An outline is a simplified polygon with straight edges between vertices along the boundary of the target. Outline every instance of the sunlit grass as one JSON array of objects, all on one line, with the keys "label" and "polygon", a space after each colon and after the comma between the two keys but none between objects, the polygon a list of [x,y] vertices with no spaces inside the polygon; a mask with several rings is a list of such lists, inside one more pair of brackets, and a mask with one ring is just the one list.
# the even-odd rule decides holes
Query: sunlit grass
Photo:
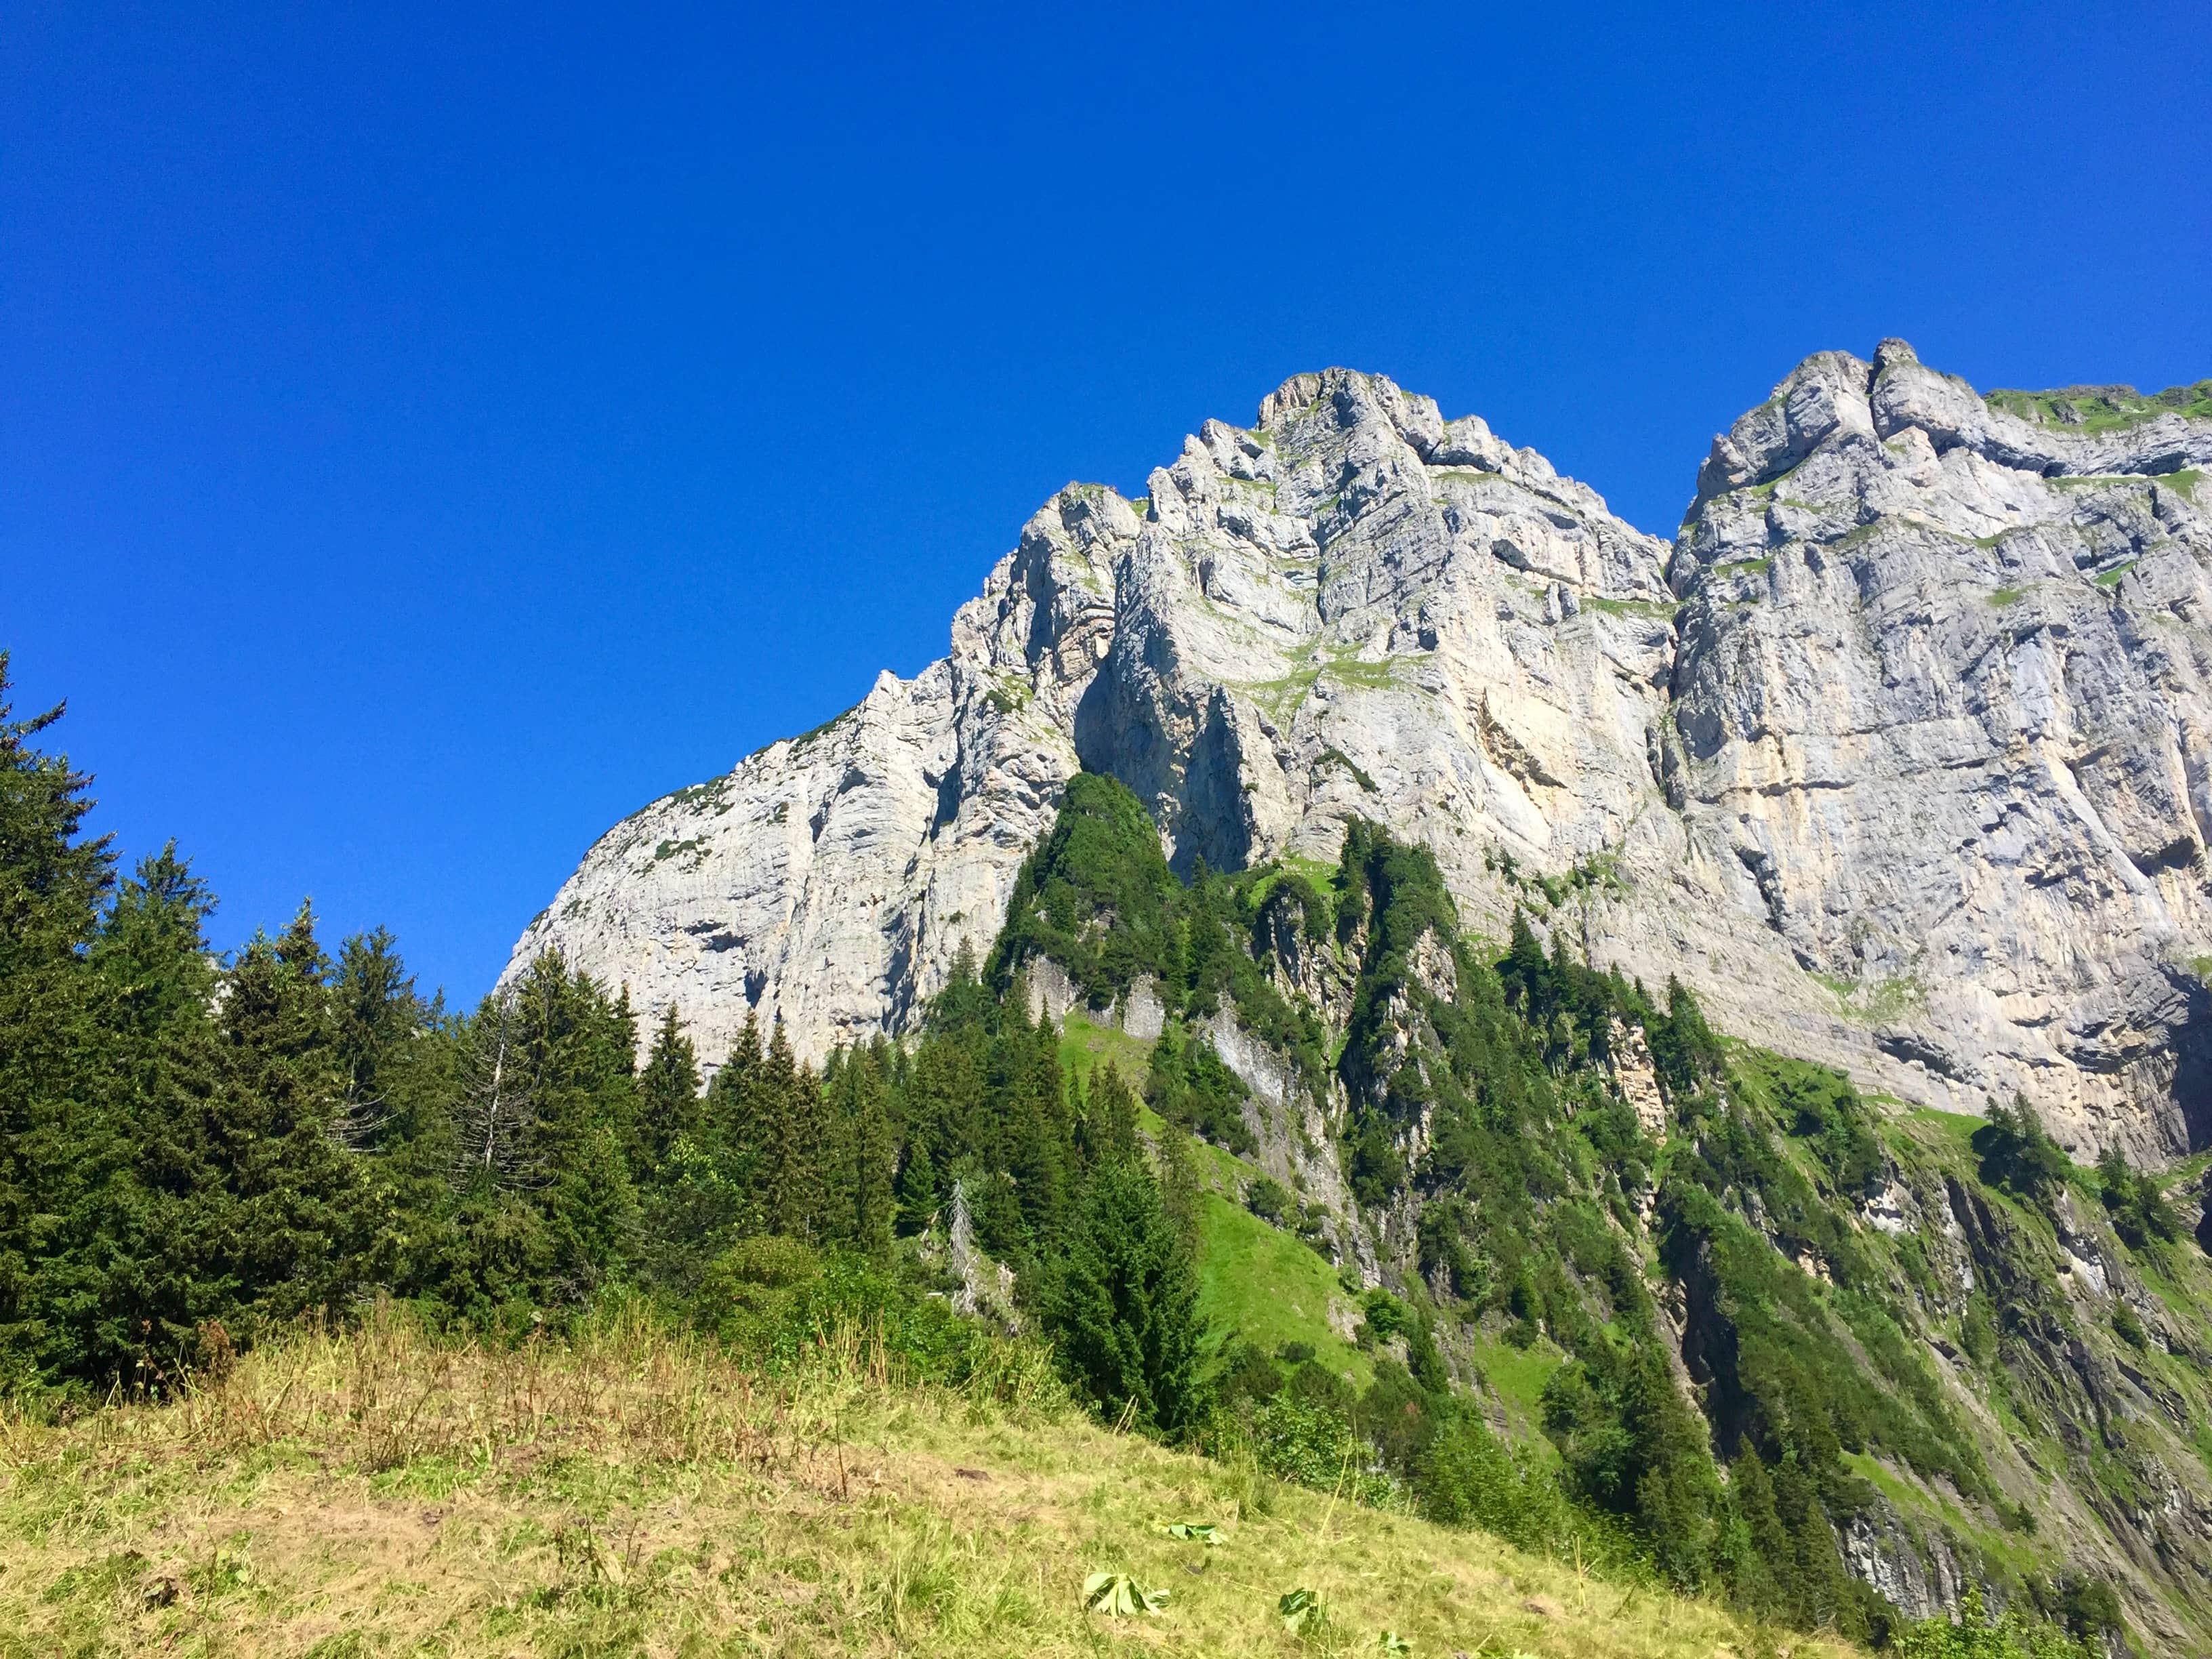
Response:
[{"label": "sunlit grass", "polygon": [[[435,1338],[389,1310],[350,1334],[301,1333],[266,1345],[176,1404],[123,1404],[58,1425],[14,1414],[0,1423],[0,1654],[969,1654],[1292,1655],[1369,1651],[1385,1626],[1403,1632],[1419,1654],[1695,1656],[1772,1644],[1712,1606],[1629,1589],[1469,1534],[1275,1486],[1249,1464],[1210,1461],[1111,1433],[1071,1413],[1030,1352],[963,1392],[902,1383],[878,1346],[850,1332],[786,1374],[768,1376],[641,1310],[610,1314],[574,1337],[507,1348]],[[1079,1607],[1084,1578],[1104,1570],[1172,1592],[1162,1613],[1113,1621]],[[1277,1615],[1278,1597],[1297,1587],[1318,1593],[1328,1623],[1294,1636]],[[1163,1535],[1168,1522],[1218,1522],[1226,1541],[1216,1549]],[[1791,1637],[1798,1654],[1840,1650]]]}]

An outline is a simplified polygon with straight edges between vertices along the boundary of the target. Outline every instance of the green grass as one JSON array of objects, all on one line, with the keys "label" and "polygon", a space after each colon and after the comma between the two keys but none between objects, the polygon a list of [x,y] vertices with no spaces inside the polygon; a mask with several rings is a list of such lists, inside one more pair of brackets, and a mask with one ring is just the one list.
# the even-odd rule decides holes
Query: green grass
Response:
[{"label": "green grass", "polygon": [[1318,890],[1325,894],[1333,890],[1340,867],[1334,863],[1286,851],[1277,860],[1288,870],[1302,876]]},{"label": "green grass", "polygon": [[[118,1406],[56,1426],[0,1414],[0,1656],[241,1655],[663,1655],[1146,1656],[1259,1659],[1376,1650],[1379,1631],[1401,1631],[1419,1655],[1526,1653],[1538,1659],[1688,1659],[1773,1652],[1778,1632],[1750,1627],[1719,1609],[1526,1555],[1494,1539],[1276,1484],[1246,1460],[1213,1462],[1107,1430],[1071,1411],[1032,1352],[1028,1369],[957,1393],[905,1382],[863,1336],[843,1334],[773,1376],[647,1316],[604,1318],[574,1339],[507,1347],[440,1340],[385,1315],[357,1332],[284,1336],[175,1406]],[[1115,1620],[1083,1611],[1081,1585],[1101,1571],[1172,1592],[1158,1614]],[[1329,1610],[1329,1627],[1301,1638],[1285,1634],[1277,1601],[1289,1589],[1311,1589]],[[1218,1549],[1163,1535],[1174,1521],[1218,1526]],[[1788,1638],[1799,1659],[1849,1652],[1825,1638]]]},{"label": "green grass", "polygon": [[1200,1193],[1198,1220],[1201,1312],[1218,1337],[1239,1336],[1271,1353],[1290,1341],[1310,1344],[1321,1363],[1363,1389],[1373,1378],[1370,1358],[1331,1328],[1327,1316],[1331,1299],[1351,1303],[1331,1266],[1293,1234],[1277,1229],[1247,1212],[1239,1202],[1211,1189]]},{"label": "green grass", "polygon": [[2127,574],[2135,568],[2138,561],[2135,559],[2130,559],[2095,576],[2094,582],[2100,586],[2109,588],[2116,586]]},{"label": "green grass", "polygon": [[2167,412],[2178,412],[2190,419],[2212,419],[2212,380],[2145,395],[2127,386],[2081,386],[2038,392],[1993,389],[1984,399],[1987,406],[2036,423],[2093,434],[2123,430],[2148,422]]},{"label": "green grass", "polygon": [[1397,669],[1426,659],[1430,653],[1388,658],[1379,663],[1363,660],[1349,654],[1334,655],[1322,672],[1347,684],[1366,690],[1385,690],[1392,686]]},{"label": "green grass", "polygon": [[1582,607],[1610,615],[1666,619],[1671,619],[1680,609],[1679,603],[1614,599],[1599,595],[1583,595],[1578,599]]},{"label": "green grass", "polygon": [[1490,1388],[1505,1405],[1519,1439],[1540,1451],[1550,1445],[1540,1432],[1542,1390],[1562,1361],[1562,1354],[1547,1341],[1540,1341],[1523,1350],[1501,1341],[1480,1340],[1474,1345],[1473,1356]]},{"label": "green grass", "polygon": [[1273,680],[1238,684],[1237,687],[1279,725],[1287,724],[1296,714],[1321,674],[1320,667],[1313,667]]},{"label": "green grass", "polygon": [[1921,1138],[1937,1148],[1970,1153],[1972,1135],[1985,1126],[1986,1120],[1978,1116],[1948,1112],[1923,1106],[1911,1106],[1896,1114],[1893,1121],[1919,1130]]},{"label": "green grass", "polygon": [[1911,976],[1888,977],[1871,981],[1856,981],[1816,973],[1810,975],[1834,998],[1842,1016],[1856,1023],[1879,1024],[1892,1020],[1925,1004],[1925,988]]},{"label": "green grass", "polygon": [[1148,1073],[1153,1042],[1132,1036],[1118,1028],[1097,1023],[1079,1012],[1071,1010],[1062,1021],[1058,1057],[1064,1072],[1086,1079],[1097,1066],[1111,1060],[1133,1088],[1141,1090]]},{"label": "green grass", "polygon": [[[1330,1326],[1328,1316],[1331,1298],[1348,1304],[1355,1300],[1339,1282],[1336,1269],[1293,1232],[1275,1227],[1245,1209],[1242,1198],[1246,1185],[1263,1172],[1223,1149],[1194,1139],[1189,1143],[1200,1186],[1197,1222],[1201,1312],[1216,1346],[1238,1336],[1272,1353],[1290,1341],[1308,1344],[1328,1368],[1364,1389],[1373,1377],[1371,1359]],[[1147,1106],[1139,1109],[1139,1127],[1155,1138],[1167,1131],[1164,1122]]]}]

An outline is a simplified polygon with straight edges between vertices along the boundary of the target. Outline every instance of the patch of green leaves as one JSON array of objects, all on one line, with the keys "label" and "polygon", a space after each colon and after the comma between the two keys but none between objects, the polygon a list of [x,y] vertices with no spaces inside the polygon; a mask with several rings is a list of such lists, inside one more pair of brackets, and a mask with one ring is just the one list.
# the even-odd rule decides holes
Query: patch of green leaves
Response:
[{"label": "patch of green leaves", "polygon": [[1117,1617],[1156,1613],[1163,1610],[1171,1594],[1168,1590],[1144,1588],[1127,1574],[1100,1571],[1089,1575],[1083,1586],[1083,1606],[1086,1611]]}]

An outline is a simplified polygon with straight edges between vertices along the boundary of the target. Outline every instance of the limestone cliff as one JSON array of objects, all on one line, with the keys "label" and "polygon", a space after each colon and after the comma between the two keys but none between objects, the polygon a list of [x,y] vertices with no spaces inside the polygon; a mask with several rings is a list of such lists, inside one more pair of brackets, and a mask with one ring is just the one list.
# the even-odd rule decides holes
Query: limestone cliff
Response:
[{"label": "limestone cliff", "polygon": [[1626,525],[1587,486],[1386,380],[1340,370],[1296,377],[1264,401],[1249,430],[1209,421],[1139,500],[1072,485],[1040,512],[954,623],[951,653],[908,682],[887,675],[845,716],[654,805],[608,832],[517,945],[516,963],[551,945],[653,1012],[673,1000],[714,1055],[752,1008],[781,1016],[803,1052],[911,1021],[964,939],[988,945],[1022,860],[1079,766],[1115,775],[1147,802],[1177,865],[1335,855],[1347,819],[1364,815],[1433,848],[1469,925],[1501,938],[1516,906],[1602,964],[1693,983],[1728,1027],[1912,1099],[1974,1111],[1990,1095],[2024,1092],[2068,1145],[2166,1152],[2212,1139],[2212,521],[2194,498],[2212,427],[2194,403],[1979,395],[1888,341],[1869,363],[1838,352],[1812,357],[1715,445],[1673,547]]}]

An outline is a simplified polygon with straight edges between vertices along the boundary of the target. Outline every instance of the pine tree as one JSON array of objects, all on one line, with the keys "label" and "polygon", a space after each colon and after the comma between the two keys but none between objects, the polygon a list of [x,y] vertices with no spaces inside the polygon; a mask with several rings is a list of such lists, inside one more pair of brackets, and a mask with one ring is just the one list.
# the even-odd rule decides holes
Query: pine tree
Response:
[{"label": "pine tree", "polygon": [[337,1126],[341,1139],[357,1149],[377,1146],[390,1135],[404,1137],[420,1133],[423,1126],[416,1120],[420,1100],[404,1098],[410,1048],[429,1019],[386,928],[350,937],[342,945],[332,984],[331,1040],[342,1081]]},{"label": "pine tree", "polygon": [[543,957],[519,983],[520,1049],[528,1073],[535,1110],[534,1178],[538,1206],[553,1243],[558,1294],[579,1297],[621,1267],[629,1253],[636,1217],[626,1152],[635,1130],[635,1022],[625,993],[611,1001],[588,975],[569,973],[557,955]]},{"label": "pine tree", "polygon": [[638,1214],[626,1153],[635,1127],[635,1023],[625,998],[611,999],[586,975],[570,973],[558,954],[548,952],[480,1010],[472,1037],[458,1139],[463,1194],[452,1295],[468,1308],[496,1308],[520,1299],[574,1302],[623,1268],[637,1247]]},{"label": "pine tree", "polygon": [[928,1137],[916,1133],[908,1139],[898,1169],[895,1189],[898,1231],[908,1236],[921,1233],[940,1210],[939,1181]]},{"label": "pine tree", "polygon": [[418,994],[390,933],[380,927],[342,943],[332,982],[332,1042],[342,1081],[337,1132],[342,1142],[356,1152],[368,1226],[364,1274],[401,1295],[425,1295],[438,1280],[438,1264],[453,1253],[455,1168],[461,1163],[457,1109],[471,1073],[470,1021],[447,1017],[441,998],[427,1003]]},{"label": "pine tree", "polygon": [[878,1256],[889,1252],[893,1214],[892,1182],[894,1159],[889,1109],[888,1046],[879,1036],[869,1048],[848,1050],[823,1084],[842,1129],[836,1139],[843,1155],[839,1182],[839,1224],[832,1231],[865,1253]]},{"label": "pine tree", "polygon": [[0,653],[0,1388],[52,1372],[69,1364],[66,1340],[48,1329],[40,1265],[52,1248],[47,1218],[77,1203],[99,1176],[87,1143],[98,1102],[100,986],[85,973],[81,956],[112,881],[112,854],[106,838],[79,839],[90,780],[64,757],[46,755],[31,743],[62,716],[60,707],[22,720],[11,719],[7,656]]},{"label": "pine tree", "polygon": [[85,957],[98,988],[97,1050],[88,1049],[64,1133],[41,1160],[46,1176],[45,1219],[37,1302],[46,1372],[143,1383],[173,1375],[193,1343],[191,1321],[165,1318],[161,1292],[180,1270],[189,1273],[206,1264],[174,1261],[167,1243],[169,1212],[192,1185],[185,1126],[215,1090],[216,1052],[211,1009],[216,982],[203,932],[214,900],[171,848],[142,860],[134,877],[121,883]]},{"label": "pine tree", "polygon": [[1736,1562],[1731,1587],[1738,1603],[1763,1616],[1775,1617],[1784,1613],[1788,1599],[1784,1585],[1794,1574],[1795,1550],[1776,1510],[1772,1484],[1756,1450],[1747,1444],[1730,1468],[1729,1498],[1735,1515],[1744,1531],[1747,1558]]},{"label": "pine tree", "polygon": [[511,990],[489,995],[471,1020],[463,1038],[455,1121],[455,1181],[461,1188],[477,1187],[488,1192],[512,1192],[528,1183],[537,1121],[531,1073],[523,1059],[516,1000]]},{"label": "pine tree", "polygon": [[[219,1322],[228,1336],[248,1323],[339,1301],[362,1267],[362,1205],[356,1166],[334,1135],[340,1085],[330,1039],[329,963],[314,936],[311,913],[306,905],[278,939],[257,934],[222,979],[212,1036],[202,1045],[180,1015],[159,1042],[169,1053],[141,1071],[117,1105],[137,1146],[132,1179],[116,1182],[118,1195],[139,1200],[129,1223],[138,1256],[128,1288],[109,1297],[109,1317],[137,1322],[139,1354],[155,1370],[191,1353]],[[151,871],[153,890],[126,893],[113,939],[98,954],[116,972],[134,944],[144,966],[149,937],[196,944],[200,910],[173,871]],[[173,986],[139,999],[149,1008],[174,999]],[[191,984],[189,969],[171,980]]]},{"label": "pine tree", "polygon": [[709,1083],[702,1108],[702,1134],[716,1166],[751,1195],[757,1196],[760,1185],[758,1169],[762,1158],[757,1092],[765,1059],[757,1015],[749,1009],[739,1037]]},{"label": "pine tree", "polygon": [[759,1073],[754,1132],[759,1153],[758,1202],[764,1222],[770,1233],[794,1238],[813,1237],[825,1216],[824,1154],[827,1127],[819,1085],[809,1070],[797,1064],[780,1018],[774,1026]]},{"label": "pine tree", "polygon": [[1198,1311],[1199,1282],[1189,1238],[1171,1219],[1157,1186],[1136,1160],[1116,1160],[1097,1169],[1045,1298],[1046,1321],[1072,1387],[1103,1416],[1118,1419],[1127,1411],[1138,1426],[1171,1436],[1196,1426],[1208,1408],[1209,1396],[1201,1371],[1203,1328]]},{"label": "pine tree", "polygon": [[641,1174],[662,1170],[678,1139],[696,1139],[700,1129],[702,1106],[696,1049],[682,1027],[672,1002],[665,1010],[646,1066],[638,1079]]},{"label": "pine tree", "polygon": [[1121,1077],[1115,1064],[1110,1060],[1093,1074],[1079,1127],[1079,1145],[1086,1167],[1137,1156],[1138,1103],[1134,1093]]},{"label": "pine tree", "polygon": [[1005,1010],[1004,1024],[992,1050],[992,1093],[998,1107],[984,1163],[1011,1182],[1012,1203],[988,1216],[983,1229],[988,1246],[997,1255],[1036,1255],[1047,1250],[1062,1231],[1069,1136],[1066,1105],[1057,1055],[1057,1033],[1048,1020],[1033,1028],[1018,1004]]}]

